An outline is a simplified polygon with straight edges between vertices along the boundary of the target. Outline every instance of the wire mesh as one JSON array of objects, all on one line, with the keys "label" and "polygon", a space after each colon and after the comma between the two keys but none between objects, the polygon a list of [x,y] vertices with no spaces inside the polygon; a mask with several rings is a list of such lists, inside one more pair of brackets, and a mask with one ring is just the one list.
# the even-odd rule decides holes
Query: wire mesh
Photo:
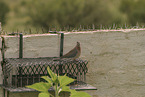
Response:
[{"label": "wire mesh", "polygon": [[87,67],[88,62],[89,61],[80,59],[74,60],[73,60],[70,58],[62,59],[55,61],[53,60],[56,58],[48,57],[50,58],[47,57],[43,58],[8,58],[4,59],[3,65],[4,83],[5,86],[14,87],[25,87],[26,85],[30,85],[37,82],[43,81],[45,80],[41,79],[41,76],[49,76],[48,72],[47,71],[47,67],[49,66],[51,70],[55,73],[59,75],[63,75],[65,74],[70,77],[77,80],[75,81],[78,82],[84,82],[85,80],[85,76],[88,70]]}]

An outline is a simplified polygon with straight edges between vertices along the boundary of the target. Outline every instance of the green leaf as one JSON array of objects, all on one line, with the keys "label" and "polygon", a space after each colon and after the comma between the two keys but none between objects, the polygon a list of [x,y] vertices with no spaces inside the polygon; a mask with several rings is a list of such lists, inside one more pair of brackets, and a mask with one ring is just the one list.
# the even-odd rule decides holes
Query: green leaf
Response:
[{"label": "green leaf", "polygon": [[52,84],[53,83],[51,78],[50,78],[47,76],[42,76],[41,78],[45,79],[47,82]]},{"label": "green leaf", "polygon": [[63,86],[61,91],[71,92],[70,91],[70,87],[68,86]]},{"label": "green leaf", "polygon": [[44,92],[48,91],[48,90],[51,86],[51,84],[50,83],[38,82],[40,83],[36,83],[32,85],[26,86],[26,87],[34,89],[38,91],[43,91]]},{"label": "green leaf", "polygon": [[77,91],[74,89],[72,89],[70,90],[71,94],[75,94]]},{"label": "green leaf", "polygon": [[74,79],[70,78],[65,75],[63,76],[58,76],[59,84],[60,82],[60,87],[66,86],[67,85],[74,81]]},{"label": "green leaf", "polygon": [[47,91],[47,94],[46,92],[44,93],[39,93],[38,97],[50,97],[50,95]]},{"label": "green leaf", "polygon": [[53,82],[55,82],[57,79],[57,75],[54,73],[52,71],[49,67],[48,65],[47,70]]},{"label": "green leaf", "polygon": [[70,97],[93,97],[91,96],[87,93],[86,92],[82,92],[72,91]]}]

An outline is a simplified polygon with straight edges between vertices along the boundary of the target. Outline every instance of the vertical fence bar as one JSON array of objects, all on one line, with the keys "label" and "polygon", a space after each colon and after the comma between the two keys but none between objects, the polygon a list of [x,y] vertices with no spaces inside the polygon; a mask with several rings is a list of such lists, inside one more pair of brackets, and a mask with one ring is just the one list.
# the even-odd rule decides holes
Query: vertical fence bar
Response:
[{"label": "vertical fence bar", "polygon": [[[23,58],[23,34],[21,32],[19,35],[19,58]],[[20,82],[19,80],[21,88],[22,86],[22,67],[19,67],[19,72],[18,70],[19,74],[20,77],[19,78]]]},{"label": "vertical fence bar", "polygon": [[19,43],[19,58],[23,58],[23,34],[21,33],[18,35],[20,36]]},{"label": "vertical fence bar", "polygon": [[[63,49],[64,37],[64,33],[61,33],[60,44],[60,57],[63,56]],[[60,61],[59,69],[59,73],[61,76],[63,71],[62,67],[63,63],[62,65]]]},{"label": "vertical fence bar", "polygon": [[60,57],[63,56],[63,49],[64,37],[64,33],[61,33],[60,46]]}]

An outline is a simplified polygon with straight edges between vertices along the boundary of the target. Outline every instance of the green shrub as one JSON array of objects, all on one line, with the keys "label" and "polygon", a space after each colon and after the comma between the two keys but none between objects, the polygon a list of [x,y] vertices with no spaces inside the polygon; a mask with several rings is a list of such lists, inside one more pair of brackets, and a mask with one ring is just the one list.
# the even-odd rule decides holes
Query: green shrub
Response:
[{"label": "green shrub", "polygon": [[145,14],[144,9],[145,11],[145,5],[144,7],[145,3],[145,0],[121,0],[120,11],[121,9],[122,13],[127,15],[128,23],[134,25],[136,25],[138,23],[139,24],[143,24],[144,26],[145,22]]},{"label": "green shrub", "polygon": [[[28,14],[31,18],[32,24],[36,26],[44,27],[46,29],[52,28],[56,28],[63,29],[64,27],[77,28],[81,25],[86,28],[90,26],[92,27],[92,24],[97,25],[101,25],[101,24],[105,25],[109,25],[115,23],[122,23],[122,18],[123,18],[117,9],[110,7],[109,2],[105,0],[65,0],[40,0],[31,1],[33,2],[29,2],[29,10]],[[118,13],[113,13],[116,12]],[[32,5],[33,3],[33,7]]]},{"label": "green shrub", "polygon": [[0,22],[4,25],[6,22],[6,15],[9,11],[9,8],[6,3],[5,3],[1,1],[0,2]]}]

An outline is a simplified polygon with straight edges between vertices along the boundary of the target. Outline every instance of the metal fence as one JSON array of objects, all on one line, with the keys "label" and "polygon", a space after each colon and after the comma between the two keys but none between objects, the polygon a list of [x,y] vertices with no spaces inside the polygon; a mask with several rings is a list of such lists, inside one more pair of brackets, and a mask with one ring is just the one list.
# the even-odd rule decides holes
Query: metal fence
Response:
[{"label": "metal fence", "polygon": [[3,66],[4,81],[4,85],[10,87],[25,87],[26,85],[30,85],[37,82],[43,81],[45,80],[41,79],[41,76],[49,76],[48,72],[47,71],[47,67],[49,66],[51,70],[55,73],[59,75],[63,75],[65,74],[69,77],[70,77],[77,80],[71,84],[81,83],[79,82],[85,82],[85,77],[88,70],[87,67],[88,61],[86,60],[77,59],[77,61],[75,60],[70,59],[72,58],[63,59],[56,61],[52,60],[55,58],[50,57],[52,58],[6,58],[4,61],[2,66]]}]

